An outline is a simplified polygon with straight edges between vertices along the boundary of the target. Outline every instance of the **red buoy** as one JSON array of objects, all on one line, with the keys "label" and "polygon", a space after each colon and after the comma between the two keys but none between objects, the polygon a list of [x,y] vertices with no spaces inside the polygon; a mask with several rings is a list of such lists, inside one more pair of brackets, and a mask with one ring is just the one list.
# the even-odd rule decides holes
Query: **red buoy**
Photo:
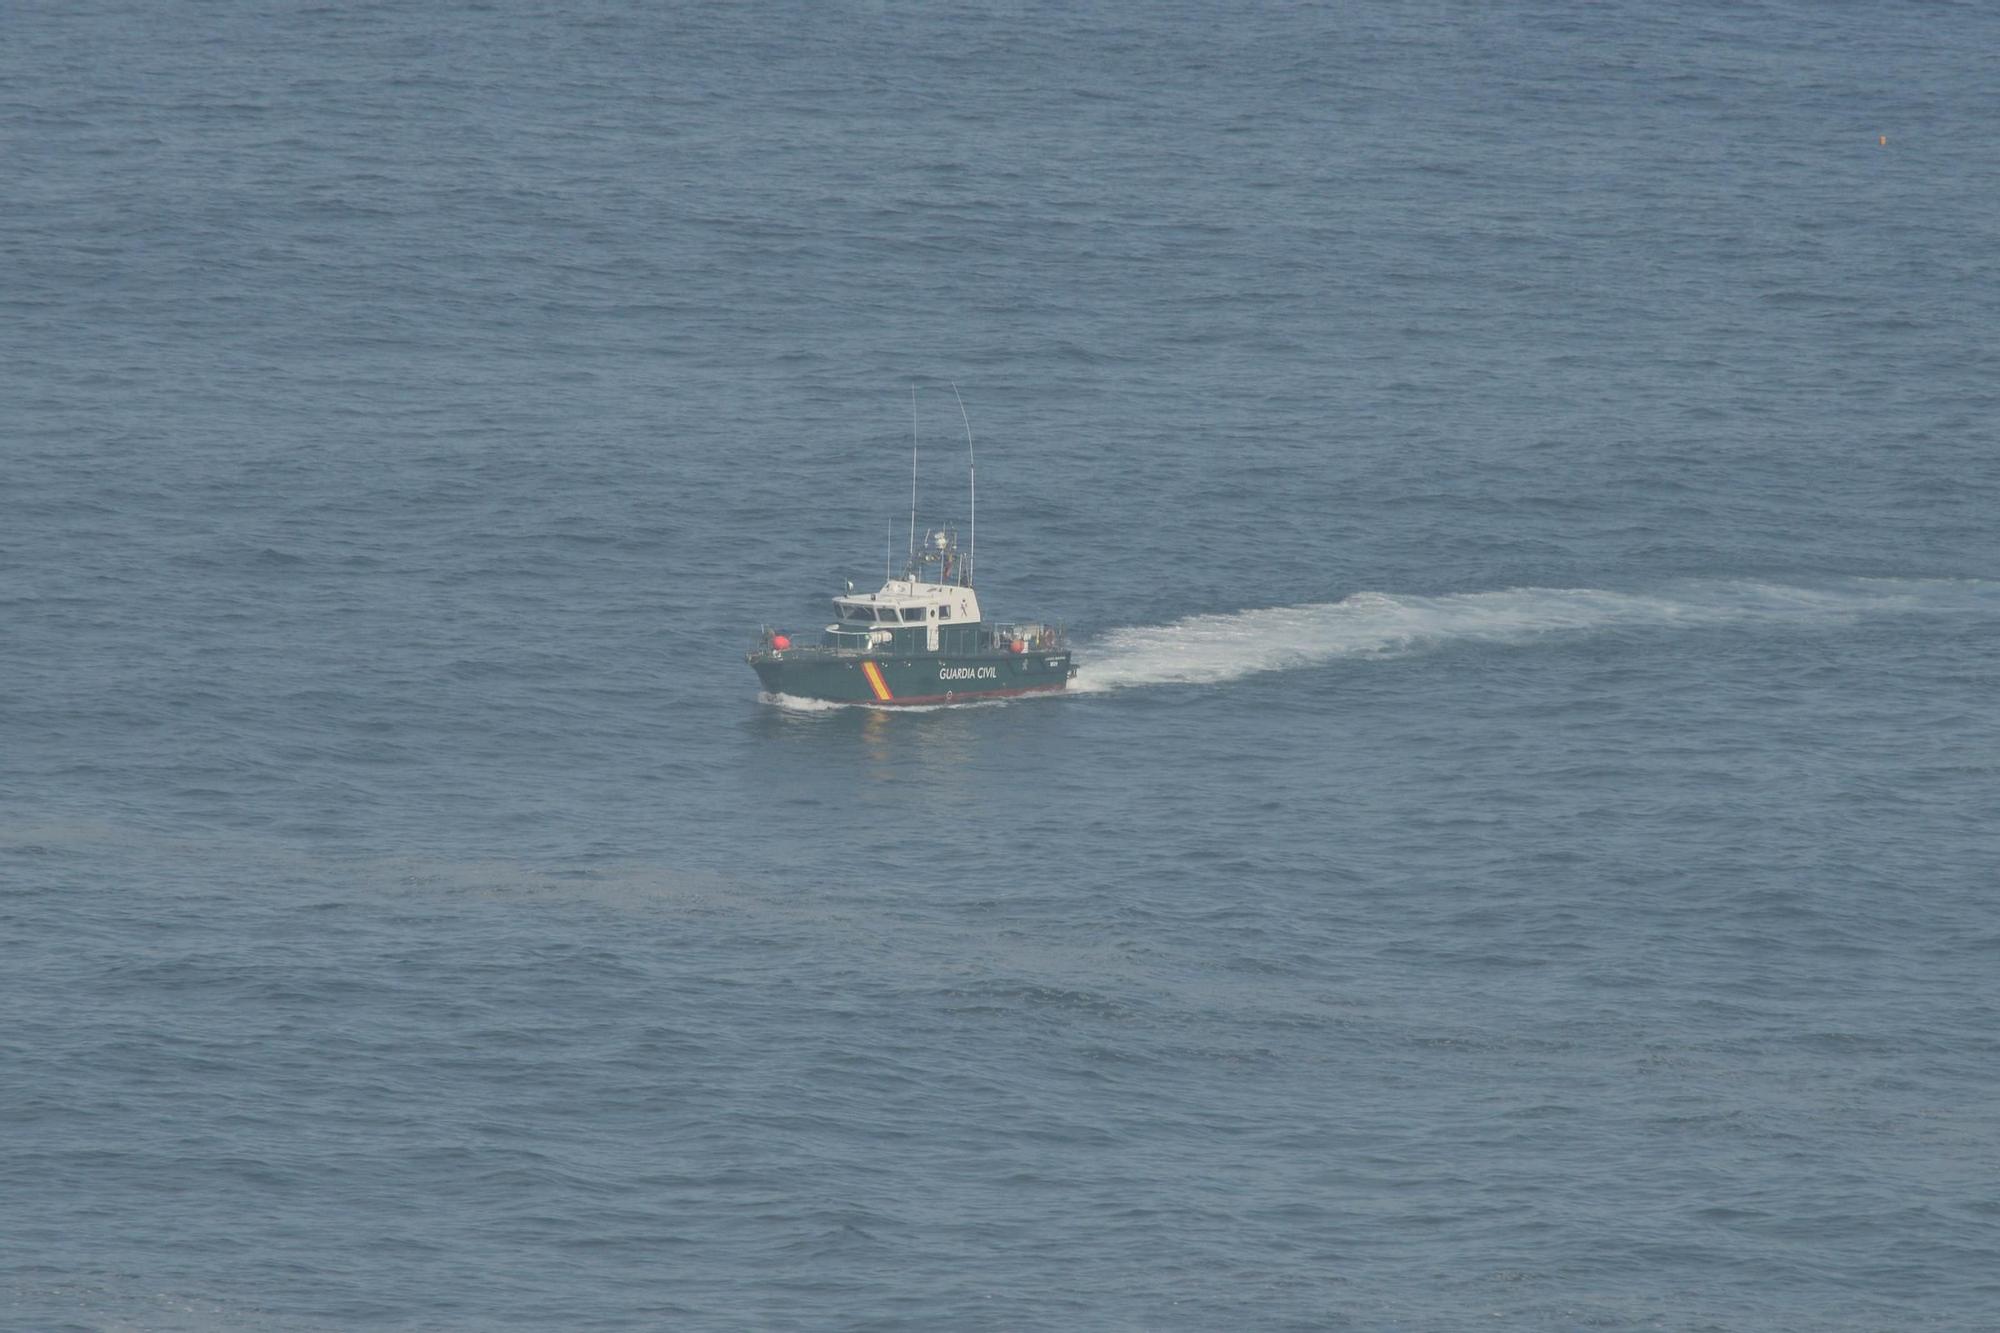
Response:
[{"label": "red buoy", "polygon": [[791,648],[791,640],[785,634],[773,634],[771,642],[773,649],[781,651]]}]

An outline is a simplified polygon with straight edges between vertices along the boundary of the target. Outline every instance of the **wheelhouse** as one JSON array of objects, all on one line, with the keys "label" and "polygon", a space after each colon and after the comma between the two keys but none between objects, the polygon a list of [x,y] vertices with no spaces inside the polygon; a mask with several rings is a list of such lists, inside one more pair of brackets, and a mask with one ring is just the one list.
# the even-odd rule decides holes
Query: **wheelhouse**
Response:
[{"label": "wheelhouse", "polygon": [[846,594],[832,598],[835,621],[824,628],[823,646],[837,651],[912,654],[990,651],[994,641],[991,629],[982,623],[978,598],[970,583],[970,560],[960,559],[954,533],[947,529],[928,532],[900,578],[890,578],[874,593],[854,593],[851,583]]}]

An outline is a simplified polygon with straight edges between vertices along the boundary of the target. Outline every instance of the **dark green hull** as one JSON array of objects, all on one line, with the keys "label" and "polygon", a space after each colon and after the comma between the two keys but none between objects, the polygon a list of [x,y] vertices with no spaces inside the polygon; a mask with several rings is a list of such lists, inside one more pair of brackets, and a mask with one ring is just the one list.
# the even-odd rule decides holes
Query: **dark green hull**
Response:
[{"label": "dark green hull", "polygon": [[808,648],[752,652],[748,660],[768,693],[815,700],[883,706],[949,704],[1063,690],[1075,671],[1069,650],[973,655],[914,655],[862,654]]}]

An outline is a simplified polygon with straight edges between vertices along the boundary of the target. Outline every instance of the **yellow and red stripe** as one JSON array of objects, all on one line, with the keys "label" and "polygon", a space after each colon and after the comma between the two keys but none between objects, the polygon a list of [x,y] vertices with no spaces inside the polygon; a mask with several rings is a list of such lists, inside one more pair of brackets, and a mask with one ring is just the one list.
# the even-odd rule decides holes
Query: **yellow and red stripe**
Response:
[{"label": "yellow and red stripe", "polygon": [[878,664],[873,661],[864,661],[861,665],[861,669],[878,701],[891,701],[893,697],[884,679]]}]

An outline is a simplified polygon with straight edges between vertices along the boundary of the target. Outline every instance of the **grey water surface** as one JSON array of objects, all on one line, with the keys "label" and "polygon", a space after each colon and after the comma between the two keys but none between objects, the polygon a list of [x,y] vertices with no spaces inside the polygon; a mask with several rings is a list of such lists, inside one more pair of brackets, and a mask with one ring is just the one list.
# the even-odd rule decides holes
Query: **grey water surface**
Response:
[{"label": "grey water surface", "polygon": [[[1413,4],[155,5],[99,0],[0,9],[0,1321],[7,1329],[1883,1330],[2000,1328],[2000,609],[1998,11],[1978,4]],[[979,445],[981,595],[998,615],[1066,620],[1086,665],[1070,698],[901,714],[762,701],[741,656],[761,623],[816,635],[830,593],[905,541],[913,385],[925,521],[966,517],[958,386]]]}]

